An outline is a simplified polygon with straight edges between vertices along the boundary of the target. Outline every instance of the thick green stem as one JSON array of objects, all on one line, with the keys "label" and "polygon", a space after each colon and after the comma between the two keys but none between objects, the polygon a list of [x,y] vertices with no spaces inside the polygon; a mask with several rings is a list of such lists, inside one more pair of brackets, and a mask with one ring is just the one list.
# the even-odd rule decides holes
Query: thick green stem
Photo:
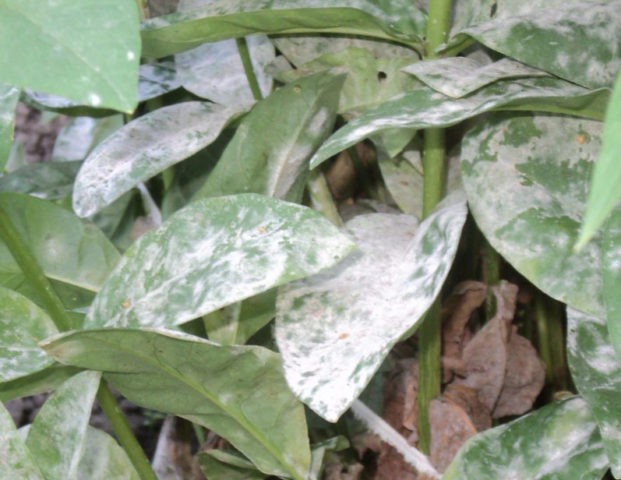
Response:
[{"label": "thick green stem", "polygon": [[[429,405],[432,399],[440,394],[441,384],[441,310],[439,300],[436,300],[427,313],[418,332],[419,344],[419,375],[417,396],[418,416],[417,422],[419,439],[419,448],[425,453],[429,453],[431,437],[429,421]],[[445,134],[444,129],[426,129],[424,133],[423,158],[423,217],[430,215],[443,196],[444,190],[445,166]],[[445,41],[449,27],[451,10],[451,0],[434,0],[429,3],[426,54],[425,59],[436,58],[435,49]]]},{"label": "thick green stem", "polygon": [[[71,322],[63,304],[36,259],[19,234],[10,217],[0,203],[0,237],[7,247],[18,265],[38,295],[51,318],[60,332],[71,329]],[[119,441],[124,448],[142,480],[157,480],[144,453],[140,447],[118,406],[103,379],[98,390],[97,398],[103,410],[110,422]]]},{"label": "thick green stem", "polygon": [[246,39],[242,37],[235,39],[244,70],[246,76],[252,93],[255,100],[259,101],[263,98],[257,78],[254,72]]}]

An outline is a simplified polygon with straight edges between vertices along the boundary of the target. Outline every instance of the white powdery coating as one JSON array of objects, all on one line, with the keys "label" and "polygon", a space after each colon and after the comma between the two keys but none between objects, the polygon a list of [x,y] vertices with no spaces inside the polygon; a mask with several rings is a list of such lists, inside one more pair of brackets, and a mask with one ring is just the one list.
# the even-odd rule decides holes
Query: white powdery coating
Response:
[{"label": "white powdery coating", "polygon": [[165,222],[161,228],[143,236],[130,248],[95,299],[85,322],[91,328],[102,326],[143,326],[156,327],[177,325],[235,302],[267,290],[282,283],[315,273],[334,264],[351,251],[353,244],[328,222],[307,208],[252,194],[243,194],[233,196],[199,200],[178,212]]},{"label": "white powdery coating", "polygon": [[225,108],[202,102],[186,102],[158,109],[131,122],[115,132],[98,145],[86,159],[76,179],[73,197],[73,206],[76,213],[82,217],[90,216],[106,206],[139,183],[148,179],[157,173],[186,158],[208,145],[216,139],[221,131],[236,114],[241,113],[238,108]]},{"label": "white powdery coating", "polygon": [[355,217],[346,226],[362,251],[357,255],[353,255],[335,267],[321,274],[283,287],[277,299],[276,337],[283,359],[287,381],[294,392],[317,413],[329,421],[336,421],[364,388],[390,349],[402,335],[417,323],[436,296],[452,263],[466,215],[465,203],[460,203],[433,214],[418,229],[416,218],[405,215],[374,214]]}]

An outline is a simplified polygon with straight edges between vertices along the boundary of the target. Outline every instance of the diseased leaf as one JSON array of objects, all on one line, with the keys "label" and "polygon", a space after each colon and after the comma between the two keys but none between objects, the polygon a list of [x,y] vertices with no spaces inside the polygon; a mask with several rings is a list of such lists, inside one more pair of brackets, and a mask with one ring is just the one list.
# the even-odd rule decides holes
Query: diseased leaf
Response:
[{"label": "diseased leaf", "polygon": [[352,250],[353,244],[325,219],[308,208],[253,194],[197,200],[174,214],[157,230],[146,233],[132,245],[95,299],[85,321],[86,328],[118,326],[168,326],[177,325],[225,306],[265,291],[271,288],[318,272],[335,264]]},{"label": "diseased leaf", "polygon": [[13,135],[15,123],[15,109],[20,95],[20,91],[12,86],[0,84],[0,172],[2,172],[9,156],[13,142]]},{"label": "diseased leaf", "polygon": [[587,403],[598,426],[613,474],[617,479],[621,474],[621,406],[618,400],[621,393],[621,365],[611,344],[605,321],[599,318],[568,308],[567,313],[568,328],[567,339],[567,347],[568,361],[573,380],[578,390]]},{"label": "diseased leaf", "polygon": [[4,383],[39,371],[55,362],[37,346],[37,342],[59,332],[46,312],[38,307],[25,297],[16,292],[0,287],[0,335],[0,382]]},{"label": "diseased leaf", "polygon": [[[0,193],[0,202],[11,219],[13,224],[41,266],[46,276],[70,286],[92,291],[97,291],[119,258],[118,252],[99,230],[93,224],[84,224],[71,212],[49,202],[26,195],[11,193]],[[24,283],[24,276],[5,245],[0,242],[0,284],[6,285],[10,281],[15,286]]]},{"label": "diseased leaf", "polygon": [[0,192],[10,192],[21,193],[49,200],[56,200],[68,197],[72,194],[74,180],[81,166],[81,161],[75,162],[46,162],[27,165],[4,175],[0,177]]},{"label": "diseased leaf", "polygon": [[[603,289],[602,291],[608,330],[612,344],[616,352],[618,359],[621,359],[621,298],[619,295],[619,287],[621,280],[621,250],[619,240],[621,237],[621,208],[616,208],[608,219],[603,229],[601,241],[601,270],[603,278]],[[595,242],[591,241],[586,248],[590,247]]]},{"label": "diseased leaf", "polygon": [[65,124],[58,134],[54,146],[52,153],[52,161],[56,162],[79,161],[84,160],[91,151],[108,136],[123,126],[123,116],[119,114],[105,117],[99,119],[90,117],[75,117]]},{"label": "diseased leaf", "polygon": [[178,78],[175,64],[170,61],[165,61],[156,63],[140,65],[138,89],[138,97],[140,102],[152,99],[172,91],[180,87],[180,82]]},{"label": "diseased leaf", "polygon": [[134,403],[144,407],[178,415],[209,429],[226,439],[266,474],[281,475],[303,480],[310,464],[310,451],[303,408],[287,387],[281,372],[279,355],[261,347],[222,347],[197,337],[167,330],[146,330],[106,329],[74,332],[59,336],[44,343],[43,347],[51,355],[63,363],[105,371],[111,385]]},{"label": "diseased leaf", "polygon": [[619,133],[621,129],[621,75],[619,75],[607,110],[602,136],[602,146],[594,169],[582,227],[576,247],[581,248],[595,233],[612,211],[621,198],[621,191],[618,187],[621,183],[621,170],[619,166],[621,157],[621,137]]},{"label": "diseased leaf", "polygon": [[464,29],[449,40],[446,50],[455,50],[470,37],[475,39],[489,48],[531,66],[536,67],[572,82],[590,88],[610,87],[621,65],[621,57],[618,50],[621,45],[621,10],[617,2],[587,1],[571,2],[571,6],[565,5],[561,7],[546,5],[542,8],[533,8],[523,15],[505,16]]},{"label": "diseased leaf", "polygon": [[465,98],[453,99],[427,88],[421,88],[388,101],[353,120],[330,137],[314,155],[311,159],[311,169],[334,155],[370,136],[391,128],[421,128],[450,126],[472,117],[491,110],[533,110],[557,113],[568,113],[598,119],[602,118],[609,92],[605,89],[593,91],[554,78],[537,78],[533,79],[498,81]]},{"label": "diseased leaf", "polygon": [[26,445],[35,457],[38,465],[46,478],[56,479],[79,480],[78,467],[95,396],[99,386],[101,373],[92,371],[86,371],[78,374],[67,381],[47,400],[37,415],[28,432]]},{"label": "diseased leaf", "polygon": [[500,80],[525,77],[548,76],[545,72],[512,60],[508,58],[504,58],[489,64],[482,64],[472,58],[464,57],[450,57],[419,62],[409,65],[401,70],[415,76],[420,80],[435,90],[449,97],[458,98],[468,95],[485,86]]},{"label": "diseased leaf", "polygon": [[10,414],[1,402],[0,405],[0,478],[7,479],[34,480],[44,480],[44,477],[35,462],[34,457],[29,451],[20,435],[16,429]]},{"label": "diseased leaf", "polygon": [[120,447],[114,439],[107,433],[87,425],[86,434],[83,441],[83,448],[75,479],[102,480],[120,479],[127,480],[139,480],[139,477],[127,455],[124,449]]},{"label": "diseased leaf", "polygon": [[[195,198],[249,192],[253,192],[297,202],[301,201],[308,172],[307,162],[311,155],[332,130],[335,119],[339,92],[345,76],[322,73],[304,78],[299,81],[281,88],[257,104],[239,125],[234,136]],[[270,125],[269,136],[264,130]]]},{"label": "diseased leaf", "polygon": [[[0,5],[0,43],[3,52],[0,56],[0,82],[62,96],[95,107],[106,107],[130,113],[137,104],[137,85],[140,47],[138,10],[135,3],[122,0],[87,0],[77,3],[71,0],[61,0],[43,3],[36,0],[4,0]],[[28,52],[16,61],[15,52]]]},{"label": "diseased leaf", "polygon": [[467,442],[443,475],[443,480],[482,479],[503,479],[516,478],[534,480],[553,479],[557,480],[600,479],[608,467],[608,463],[596,424],[585,401],[577,396],[563,401],[548,405],[532,413],[513,421],[478,434]]},{"label": "diseased leaf", "polygon": [[[374,2],[367,0],[339,0],[336,4],[332,1],[292,0],[217,0],[199,9],[155,18],[142,22],[142,33],[143,56],[159,58],[193,48],[203,43],[239,37],[254,33],[277,34],[326,33],[355,34],[399,42],[418,47],[424,34],[425,22],[424,14],[410,3],[400,0],[396,2]],[[408,3],[408,16],[402,14],[403,4]]]},{"label": "diseased leaf", "polygon": [[462,144],[462,166],[463,180],[472,214],[491,245],[523,275],[549,295],[587,313],[603,316],[600,246],[592,242],[579,255],[572,250],[581,222],[590,173],[600,145],[601,123],[588,120],[556,116],[534,116],[524,115],[512,117],[496,115],[467,134]]},{"label": "diseased leaf", "polygon": [[465,204],[461,202],[436,212],[417,228],[416,218],[405,215],[373,214],[356,217],[345,225],[362,251],[324,273],[282,287],[277,299],[276,338],[283,357],[286,378],[292,390],[317,413],[329,421],[336,421],[358,396],[379,367],[392,346],[407,332],[414,328],[437,295],[452,263],[466,216]]},{"label": "diseased leaf", "polygon": [[222,107],[205,102],[185,102],[160,108],[134,120],[118,130],[97,146],[86,159],[75,182],[73,201],[74,209],[79,216],[84,217],[94,214],[132,188],[172,165],[190,156],[214,141],[225,127],[240,113],[239,109]]}]

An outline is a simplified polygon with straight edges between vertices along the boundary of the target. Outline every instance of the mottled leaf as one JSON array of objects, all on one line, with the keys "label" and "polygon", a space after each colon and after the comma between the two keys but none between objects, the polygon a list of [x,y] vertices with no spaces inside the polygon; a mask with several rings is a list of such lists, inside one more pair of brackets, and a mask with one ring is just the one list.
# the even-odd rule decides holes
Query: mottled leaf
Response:
[{"label": "mottled leaf", "polygon": [[[25,195],[12,193],[0,193],[0,203],[8,214],[23,240],[34,255],[48,277],[68,285],[91,291],[97,291],[119,258],[118,252],[99,230],[93,225],[84,223],[69,211],[47,201]],[[0,242],[0,284],[5,284],[10,279],[13,284],[23,282],[23,274],[5,245]]]},{"label": "mottled leaf", "polygon": [[149,232],[136,241],[121,260],[94,301],[85,323],[88,328],[104,326],[164,326],[177,325],[274,287],[318,272],[335,264],[352,250],[353,244],[325,219],[308,208],[253,194],[197,200],[171,216],[158,230]]},{"label": "mottled leaf", "polygon": [[138,88],[138,98],[140,102],[152,99],[175,90],[181,86],[178,78],[175,64],[171,61],[164,61],[159,63],[145,64],[140,65]]},{"label": "mottled leaf", "polygon": [[34,480],[44,480],[45,478],[37,466],[34,460],[34,456],[29,451],[20,435],[16,429],[11,416],[2,403],[0,403],[0,478],[7,479]]},{"label": "mottled leaf", "polygon": [[55,200],[68,197],[72,194],[74,180],[81,166],[81,161],[75,162],[50,162],[38,163],[27,165],[4,175],[0,177],[0,192],[12,192],[28,194],[40,198],[51,200]]},{"label": "mottled leaf", "polygon": [[181,416],[206,427],[223,437],[244,454],[264,473],[304,479],[310,463],[310,451],[303,408],[288,389],[282,375],[279,355],[261,347],[223,347],[194,336],[163,330],[104,329],[69,333],[48,341],[42,345],[49,353],[63,363],[105,371],[110,384],[131,401],[141,406]]},{"label": "mottled leaf", "polygon": [[100,382],[100,372],[87,371],[78,374],[70,379],[57,389],[53,395],[47,400],[37,415],[28,432],[26,445],[35,457],[38,465],[46,478],[56,479],[79,480],[84,477],[78,477],[78,467],[95,396]]},{"label": "mottled leaf", "polygon": [[0,287],[0,329],[0,382],[4,383],[31,374],[51,365],[54,361],[37,346],[37,342],[58,332],[52,320],[45,312],[19,293]]},{"label": "mottled leaf", "polygon": [[238,109],[232,109],[203,102],[184,102],[161,108],[134,120],[115,132],[93,150],[86,160],[76,179],[73,199],[74,209],[78,215],[84,217],[94,214],[132,188],[170,166],[190,156],[214,141],[226,125],[240,113]]},{"label": "mottled leaf", "polygon": [[[619,294],[619,285],[621,285],[621,248],[620,244],[621,234],[621,209],[617,208],[612,213],[605,225],[603,229],[601,241],[601,268],[603,279],[603,299],[605,307],[607,325],[613,347],[616,350],[617,358],[621,360],[621,298]],[[588,248],[595,242],[591,241],[586,248]]]},{"label": "mottled leaf", "polygon": [[603,129],[601,150],[594,168],[583,224],[577,246],[582,247],[596,232],[621,198],[621,191],[618,187],[621,183],[621,170],[620,166],[621,154],[621,137],[619,133],[621,129],[621,74],[617,80],[608,108]]},{"label": "mottled leaf", "polygon": [[587,403],[599,428],[605,450],[608,456],[613,475],[618,478],[621,474],[621,405],[618,400],[621,393],[621,365],[611,344],[605,321],[599,318],[568,308],[567,313],[568,326],[567,343],[568,361],[574,383],[580,393]]},{"label": "mottled leaf", "polygon": [[130,113],[137,104],[137,85],[140,47],[138,10],[135,3],[122,0],[87,0],[77,3],[71,0],[58,0],[54,2],[42,2],[35,0],[4,0],[0,5],[0,43],[3,52],[0,56],[0,82],[66,97],[90,106],[111,108]]},{"label": "mottled leaf", "polygon": [[119,114],[98,119],[90,117],[77,117],[70,120],[60,131],[56,139],[52,153],[52,161],[58,162],[75,161],[80,161],[84,160],[94,147],[115,131],[122,127],[124,123],[123,116]]},{"label": "mottled leaf", "polygon": [[556,116],[519,116],[511,117],[496,115],[467,134],[462,144],[462,165],[463,181],[473,216],[491,245],[523,275],[549,295],[587,313],[603,316],[601,293],[602,284],[599,244],[592,243],[579,253],[574,253],[572,248],[577,236],[586,197],[589,176],[600,146],[601,123],[588,120]]},{"label": "mottled leaf", "polygon": [[619,51],[621,44],[621,10],[617,2],[587,1],[573,3],[561,7],[546,5],[542,8],[534,9],[523,15],[515,15],[498,18],[464,29],[448,42],[447,50],[460,45],[470,36],[492,50],[580,85],[591,88],[610,87],[621,65],[621,57]]},{"label": "mottled leaf", "polygon": [[139,480],[139,476],[135,470],[124,449],[120,447],[113,437],[102,431],[87,425],[86,433],[83,440],[83,448],[78,466],[77,474],[75,478],[79,480],[110,480],[114,479],[133,480]]},{"label": "mottled leaf", "polygon": [[330,137],[315,154],[311,160],[311,167],[315,167],[330,157],[372,135],[393,128],[421,128],[450,126],[472,117],[491,110],[532,110],[574,114],[598,119],[602,118],[609,92],[605,89],[594,91],[588,90],[561,80],[549,78],[536,78],[532,79],[498,81],[469,96],[458,99],[447,97],[428,88],[419,89],[390,100],[350,122]]},{"label": "mottled leaf", "polygon": [[452,57],[446,58],[429,60],[415,63],[404,68],[402,70],[415,76],[420,80],[435,90],[447,96],[458,98],[465,96],[485,86],[500,80],[525,77],[547,76],[545,72],[507,58],[503,58],[490,64],[482,64],[472,58],[464,57]]},{"label": "mottled leaf", "polygon": [[395,41],[419,47],[425,26],[424,14],[409,2],[407,16],[402,14],[397,7],[402,7],[405,1],[389,2],[374,2],[367,0],[316,1],[312,0],[217,0],[199,9],[151,19],[142,24],[143,55],[158,58],[195,47],[203,43],[244,36],[255,33],[279,34],[322,33],[357,34]]},{"label": "mottled leaf", "polygon": [[[307,164],[311,155],[332,130],[335,119],[339,92],[345,76],[323,73],[304,78],[280,89],[257,104],[241,123],[231,141],[195,198],[247,192],[254,192],[298,202],[301,201],[308,169]],[[271,127],[266,135],[266,125]]]},{"label": "mottled leaf", "polygon": [[0,84],[0,172],[3,171],[9,156],[13,142],[13,135],[15,123],[15,109],[20,95],[20,91],[12,86]]},{"label": "mottled leaf", "polygon": [[277,299],[276,338],[283,357],[286,378],[293,391],[318,414],[330,421],[336,421],[358,396],[370,380],[393,345],[407,332],[416,326],[437,295],[452,263],[466,216],[465,204],[461,202],[434,214],[418,227],[416,218],[405,215],[373,214],[356,217],[346,224],[347,229],[362,251],[324,273],[282,287]]},{"label": "mottled leaf", "polygon": [[513,421],[478,434],[467,442],[443,475],[443,480],[482,479],[511,479],[550,480],[601,479],[608,467],[607,460],[596,424],[585,401],[577,396],[564,401],[548,405],[530,414]]}]

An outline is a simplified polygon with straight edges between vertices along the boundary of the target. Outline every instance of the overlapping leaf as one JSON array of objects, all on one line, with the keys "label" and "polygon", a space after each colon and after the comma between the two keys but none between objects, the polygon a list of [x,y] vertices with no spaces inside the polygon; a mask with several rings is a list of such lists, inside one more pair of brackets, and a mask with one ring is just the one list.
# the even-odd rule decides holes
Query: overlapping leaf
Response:
[{"label": "overlapping leaf", "polygon": [[92,427],[87,426],[86,434],[83,440],[83,450],[78,467],[77,480],[85,479],[94,480],[107,480],[114,479],[139,480],[139,476],[128,457],[125,451],[119,445],[114,438],[102,431]]},{"label": "overlapping leaf", "polygon": [[354,144],[374,134],[393,128],[422,128],[450,126],[479,114],[493,110],[532,110],[562,113],[569,113],[599,119],[603,117],[609,93],[607,89],[592,91],[561,80],[549,78],[537,78],[533,79],[498,81],[466,97],[458,99],[449,98],[428,88],[416,90],[389,101],[355,119],[339,130],[327,140],[311,159],[311,167],[315,167],[332,156]]},{"label": "overlapping leaf", "polygon": [[74,180],[81,166],[81,162],[46,162],[27,165],[4,175],[0,177],[0,192],[12,192],[28,194],[40,198],[51,200],[56,200],[70,196],[72,192]]},{"label": "overlapping leaf", "polygon": [[84,324],[91,328],[101,326],[166,326],[177,325],[230,304],[260,293],[278,285],[316,273],[335,264],[352,250],[353,244],[325,219],[308,208],[253,194],[243,194],[226,197],[203,199],[192,203],[169,218],[160,229],[147,233],[132,245],[95,299]]},{"label": "overlapping leaf", "polygon": [[587,403],[598,426],[613,474],[618,478],[621,474],[621,406],[618,400],[621,393],[621,365],[611,344],[605,321],[599,318],[568,308],[567,313],[568,326],[567,345],[568,361],[572,374],[572,378],[578,390]]},{"label": "overlapping leaf", "polygon": [[[368,0],[342,0],[338,2],[307,0],[218,0],[196,10],[150,19],[142,24],[143,52],[145,56],[158,58],[195,47],[205,42],[212,42],[256,33],[277,34],[326,33],[355,34],[396,41],[419,47],[424,31],[425,21],[424,14],[410,3],[403,0],[388,2],[372,2]],[[408,15],[403,15],[403,9],[406,4]]]},{"label": "overlapping leaf", "polygon": [[20,94],[19,90],[11,86],[0,84],[0,171],[4,170],[4,166],[9,156],[13,142],[13,133],[15,122],[15,108]]},{"label": "overlapping leaf", "polygon": [[85,161],[75,183],[73,202],[76,213],[83,217],[94,214],[132,188],[170,166],[190,156],[214,141],[225,126],[241,112],[237,109],[218,106],[204,102],[185,102],[158,109],[131,122],[111,135],[94,149]]},{"label": "overlapping leaf", "polygon": [[[43,3],[36,0],[4,0],[0,6],[0,43],[3,52],[0,56],[0,82],[62,96],[91,106],[111,108],[130,113],[136,106],[138,71],[140,53],[139,20],[136,4],[122,0],[87,0],[77,4],[71,0],[61,0]],[[15,60],[15,52],[29,52],[20,56],[19,61]]]},{"label": "overlapping leaf", "polygon": [[574,253],[573,248],[581,223],[590,173],[600,147],[601,123],[568,117],[526,115],[511,117],[497,115],[474,129],[466,136],[462,144],[462,164],[463,180],[471,209],[477,223],[493,247],[507,259],[522,274],[546,293],[584,312],[603,317],[600,245],[592,242],[581,253]]},{"label": "overlapping leaf", "polygon": [[13,419],[2,403],[0,403],[0,478],[13,479],[38,480],[46,479],[36,465],[34,458],[25,445],[13,422]]},{"label": "overlapping leaf", "polygon": [[56,162],[79,161],[84,160],[91,151],[102,141],[112,133],[122,127],[124,123],[122,115],[118,114],[102,118],[82,117],[77,117],[70,120],[60,131],[56,139],[52,153],[52,161]]},{"label": "overlapping leaf", "polygon": [[[195,197],[223,195],[246,192],[253,192],[293,201],[301,201],[308,170],[307,164],[311,155],[331,131],[335,120],[339,93],[345,76],[322,73],[301,79],[280,89],[256,105],[244,119],[203,186],[197,193]],[[269,135],[265,135],[265,128],[270,125]]]},{"label": "overlapping leaf", "polygon": [[310,451],[303,408],[288,389],[282,375],[279,355],[261,347],[222,347],[199,338],[165,330],[146,330],[107,329],[67,333],[42,344],[44,349],[61,362],[87,368],[103,370],[112,386],[133,402],[145,407],[182,416],[211,430],[225,438],[267,474],[282,475],[303,480],[310,465]]},{"label": "overlapping leaf", "polygon": [[542,8],[529,9],[524,15],[503,16],[465,29],[455,35],[448,43],[447,49],[457,49],[467,41],[468,37],[474,38],[489,48],[527,64],[546,71],[572,82],[591,88],[610,87],[621,65],[621,57],[619,49],[621,42],[621,11],[618,2],[583,1],[561,6],[546,5]]},{"label": "overlapping leaf", "polygon": [[477,435],[466,443],[443,475],[443,480],[519,478],[533,480],[554,479],[558,480],[591,479],[601,479],[608,467],[608,463],[596,424],[585,401],[578,397],[574,397],[561,402],[548,405],[532,413],[510,423],[493,428]]},{"label": "overlapping leaf", "polygon": [[405,215],[373,214],[356,217],[347,223],[347,229],[361,248],[361,252],[322,274],[282,287],[277,300],[276,338],[283,357],[286,378],[291,388],[306,404],[329,421],[336,421],[363,390],[393,345],[418,323],[437,295],[452,263],[466,216],[465,204],[461,202],[436,212],[417,228],[416,218]]}]

